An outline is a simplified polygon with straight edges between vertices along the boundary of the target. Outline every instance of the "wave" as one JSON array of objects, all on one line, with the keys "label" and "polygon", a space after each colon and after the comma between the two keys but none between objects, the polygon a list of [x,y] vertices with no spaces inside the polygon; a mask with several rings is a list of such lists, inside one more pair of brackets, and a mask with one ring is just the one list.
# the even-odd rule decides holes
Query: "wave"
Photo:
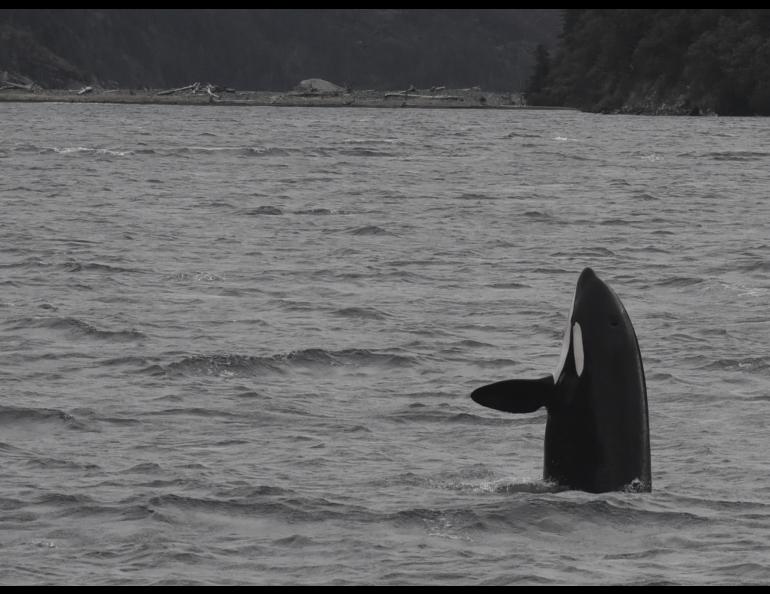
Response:
[{"label": "wave", "polygon": [[486,286],[497,289],[518,289],[531,288],[531,286],[523,283],[513,282],[499,282],[497,283],[493,283]]},{"label": "wave", "polygon": [[[457,196],[457,200],[497,200],[498,198],[476,192],[465,192]],[[440,211],[444,210],[445,206],[440,206],[434,210]]]},{"label": "wave", "polygon": [[[65,460],[57,458],[47,457],[33,457],[26,460],[27,466],[43,469],[59,469],[90,472],[103,470],[99,465],[87,462],[78,462],[71,460]],[[86,427],[77,428],[84,431],[94,431]]]},{"label": "wave", "polygon": [[356,145],[365,144],[381,144],[388,145],[399,144],[403,143],[403,140],[398,138],[349,138],[342,141],[347,144],[352,144]]},{"label": "wave", "polygon": [[494,359],[484,359],[474,360],[473,364],[483,369],[495,369],[509,367],[515,365],[517,362],[511,359],[501,358],[496,358]]},{"label": "wave", "polygon": [[76,495],[59,492],[50,492],[37,497],[34,503],[49,508],[55,508],[55,513],[70,518],[75,517],[112,516],[121,520],[137,520],[151,517],[155,521],[171,521],[144,504],[128,505],[124,502],[113,504],[104,504],[87,495],[81,493]]},{"label": "wave", "polygon": [[368,226],[359,227],[348,231],[350,234],[358,236],[367,236],[388,235],[392,235],[391,233],[382,228],[378,226],[372,225],[366,225]]},{"label": "wave", "polygon": [[272,546],[295,548],[300,548],[300,549],[318,544],[319,542],[306,536],[298,534],[295,534],[290,536],[276,539],[271,542]]},{"label": "wave", "polygon": [[[124,519],[152,518],[174,524],[181,522],[192,513],[202,513],[223,518],[273,518],[298,529],[275,535],[269,542],[282,547],[302,547],[312,542],[306,529],[327,521],[344,523],[345,529],[366,530],[368,526],[392,527],[434,537],[477,542],[495,534],[520,534],[525,540],[528,534],[544,534],[547,538],[575,534],[576,526],[594,526],[594,530],[609,531],[621,538],[628,536],[628,526],[643,527],[646,534],[662,529],[687,531],[713,525],[713,515],[706,512],[673,511],[651,504],[648,494],[619,494],[601,495],[564,491],[547,482],[535,479],[507,479],[469,484],[429,484],[412,474],[412,489],[440,488],[459,492],[445,498],[441,505],[406,503],[394,507],[365,499],[324,494],[312,495],[271,485],[243,486],[220,490],[206,495],[189,493],[181,484],[172,493],[166,488],[133,495],[117,504],[106,505],[84,494],[46,493],[37,497],[33,503],[55,509],[57,513],[79,516],[109,514]],[[620,547],[613,555],[642,558],[647,555],[642,547]],[[17,514],[22,507],[16,499],[8,499],[7,508]],[[399,483],[391,483],[388,488],[397,488]],[[139,468],[136,472],[143,475],[146,470]],[[154,468],[147,468],[146,472],[153,474]]]},{"label": "wave", "polygon": [[617,257],[616,253],[609,249],[599,246],[596,247],[588,247],[575,249],[568,252],[564,251],[556,252],[552,255],[560,257],[567,256],[587,258]]},{"label": "wave", "polygon": [[[679,515],[671,512],[646,514],[635,509],[595,500],[576,502],[547,498],[557,497],[560,489],[546,482],[535,480],[519,483],[501,483],[490,492],[497,497],[493,502],[476,501],[473,505],[440,509],[421,507],[410,507],[394,511],[381,511],[324,497],[309,497],[290,491],[269,487],[236,493],[225,493],[212,497],[199,497],[170,493],[151,497],[144,503],[149,509],[165,511],[171,508],[202,511],[232,516],[243,515],[276,516],[288,522],[319,522],[329,520],[343,520],[347,523],[380,524],[384,522],[400,527],[417,527],[431,534],[459,535],[488,530],[495,525],[500,526],[525,528],[534,525],[540,529],[545,521],[558,532],[573,525],[576,516],[606,522],[607,516],[614,517],[619,521],[656,518],[663,521]],[[471,488],[471,492],[485,494],[487,490]],[[570,516],[561,523],[556,518]]]},{"label": "wave", "polygon": [[65,412],[57,409],[4,406],[0,405],[0,426],[14,426],[30,424],[50,424],[59,425],[69,429],[80,430],[86,430],[88,425]]},{"label": "wave", "polygon": [[755,260],[737,264],[732,266],[733,269],[742,271],[751,272],[770,272],[770,260],[760,259],[755,259]]},{"label": "wave", "polygon": [[396,156],[396,153],[387,151],[377,150],[369,148],[359,147],[352,147],[354,148],[338,149],[336,152],[341,155],[345,156],[364,157],[391,157]]},{"label": "wave", "polygon": [[205,207],[216,208],[220,208],[230,210],[237,208],[233,204],[223,199],[202,199],[199,205]]},{"label": "wave", "polygon": [[498,494],[531,493],[539,494],[546,493],[556,493],[565,491],[564,487],[554,482],[542,479],[528,478],[505,478],[507,479],[457,480],[440,481],[436,484],[441,488],[458,491],[485,494]]},{"label": "wave", "polygon": [[495,345],[486,342],[482,342],[470,339],[464,339],[452,344],[453,347],[472,348],[479,348],[494,347]]},{"label": "wave", "polygon": [[97,419],[101,423],[107,423],[112,425],[123,426],[133,426],[141,424],[141,420],[129,417],[102,417]]},{"label": "wave", "polygon": [[368,516],[371,520],[371,514],[367,514],[360,507],[334,501],[321,497],[304,497],[290,492],[274,494],[269,488],[265,493],[258,490],[236,497],[195,497],[171,493],[153,497],[147,502],[149,507],[164,509],[170,507],[188,510],[200,510],[237,515],[257,516],[268,515],[278,516],[289,522],[314,522],[334,519],[351,520]]},{"label": "wave", "polygon": [[45,148],[40,152],[49,152],[66,155],[71,154],[94,154],[104,156],[114,156],[121,157],[130,156],[135,153],[131,150],[125,150],[77,146],[75,147],[49,147]]},{"label": "wave", "polygon": [[258,376],[268,373],[286,373],[293,370],[300,370],[308,368],[327,368],[345,366],[370,366],[390,368],[399,368],[415,364],[415,357],[384,352],[379,352],[363,349],[348,349],[337,351],[330,351],[314,348],[267,356],[253,356],[233,354],[198,355],[189,356],[167,365],[154,365],[143,370],[153,375],[176,375],[243,377]]},{"label": "wave", "polygon": [[166,157],[181,157],[201,155],[214,155],[221,154],[252,158],[289,157],[294,155],[319,156],[327,156],[336,155],[358,157],[373,157],[377,158],[397,156],[398,153],[382,149],[393,145],[394,141],[380,140],[363,141],[351,140],[338,147],[322,146],[289,147],[283,146],[246,146],[242,145],[220,146],[210,145],[166,146],[149,146],[140,144],[135,147],[127,148],[84,146],[40,146],[32,144],[17,145],[11,149],[15,152],[60,155],[91,155],[107,157],[129,157],[137,155],[154,155]]},{"label": "wave", "polygon": [[269,205],[265,205],[254,209],[243,210],[241,214],[248,215],[283,215],[284,213],[280,208],[273,206]]},{"label": "wave", "polygon": [[[200,417],[208,419],[221,418],[244,419],[242,412],[232,412],[211,408],[191,407],[185,408],[172,408],[152,411],[144,414],[151,417],[160,416],[170,416],[177,418],[187,416]],[[244,442],[235,442],[239,444]]]},{"label": "wave", "polygon": [[251,499],[269,496],[282,496],[291,497],[296,496],[296,492],[290,489],[269,485],[262,485],[254,486],[250,484],[244,484],[237,486],[228,488],[217,492],[216,495],[221,498],[230,499],[236,498],[245,499]]},{"label": "wave", "polygon": [[[55,263],[45,261],[38,257],[29,257],[19,261],[0,264],[0,268],[46,267],[49,266],[55,266],[67,272],[76,272],[91,271],[113,273],[141,273],[146,271],[141,269],[118,266],[97,262],[83,262],[71,259],[64,262]],[[84,240],[68,239],[62,241],[72,244],[86,244],[91,243]]]},{"label": "wave", "polygon": [[315,154],[315,149],[304,147],[300,148],[290,147],[266,146],[216,146],[196,145],[171,147],[167,146],[143,146],[141,142],[137,147],[129,148],[112,148],[88,146],[40,146],[32,144],[18,145],[12,149],[16,152],[44,154],[75,155],[92,155],[114,157],[127,157],[138,155],[181,156],[215,154],[219,153],[232,154],[247,157],[285,157],[295,154],[307,154],[311,152]]},{"label": "wave", "polygon": [[[28,504],[28,502],[12,498],[4,497],[0,497],[0,510],[5,512],[20,509],[26,507]],[[0,444],[0,449],[2,449],[2,444]],[[6,516],[3,521],[7,520]]]},{"label": "wave", "polygon": [[152,375],[213,376],[255,376],[270,372],[280,373],[284,371],[281,365],[269,358],[228,354],[220,355],[203,355],[191,356],[165,366],[153,365],[144,370]]},{"label": "wave", "polygon": [[457,424],[481,426],[517,426],[537,424],[543,424],[539,416],[523,417],[507,415],[493,416],[488,416],[442,409],[418,403],[412,403],[405,408],[382,416],[385,419],[397,423],[422,423]]},{"label": "wave", "polygon": [[174,273],[167,276],[166,279],[172,281],[180,281],[184,282],[188,281],[199,282],[216,282],[223,281],[224,277],[214,272],[206,271],[179,271],[181,272]]},{"label": "wave", "polygon": [[70,494],[55,492],[48,492],[38,496],[35,503],[42,504],[65,505],[76,505],[83,506],[95,503],[95,499],[83,493],[76,494]]},{"label": "wave", "polygon": [[381,320],[387,318],[389,315],[374,308],[358,307],[349,307],[347,308],[342,308],[334,311],[333,314],[334,315],[346,318],[358,319]]},{"label": "wave", "polygon": [[619,498],[602,497],[562,490],[541,480],[522,483],[512,483],[509,490],[503,486],[490,492],[480,492],[486,499],[467,506],[450,507],[442,509],[418,507],[404,509],[387,515],[382,518],[399,526],[412,526],[419,527],[435,535],[473,540],[473,534],[504,531],[512,533],[543,532],[557,535],[573,531],[576,523],[586,522],[591,525],[622,531],[627,530],[627,526],[669,527],[674,524],[680,529],[705,525],[713,520],[692,513],[645,509],[644,501],[635,501],[645,495],[621,495],[626,501]]},{"label": "wave", "polygon": [[676,276],[663,279],[654,283],[654,286],[671,287],[687,287],[703,283],[706,279],[686,276]]},{"label": "wave", "polygon": [[303,152],[299,149],[291,149],[276,147],[250,147],[242,151],[242,154],[251,157],[288,156],[294,152]]},{"label": "wave", "polygon": [[115,273],[139,273],[144,271],[140,269],[122,267],[96,262],[81,262],[73,260],[70,260],[59,265],[67,272],[74,272],[91,271]]},{"label": "wave", "polygon": [[295,211],[295,214],[320,216],[331,215],[333,211],[323,208],[316,208],[312,209],[306,209]]},{"label": "wave", "polygon": [[135,151],[128,149],[107,148],[101,147],[77,146],[40,146],[32,144],[18,145],[13,149],[15,152],[45,154],[76,155],[88,155],[125,157],[133,155]]},{"label": "wave", "polygon": [[138,356],[129,355],[125,356],[103,359],[100,364],[104,366],[119,366],[123,365],[144,366],[148,363],[145,358]]},{"label": "wave", "polygon": [[542,138],[541,134],[537,134],[522,132],[512,131],[504,136],[504,138]]},{"label": "wave", "polygon": [[304,153],[306,149],[277,147],[249,146],[213,146],[191,145],[193,146],[173,147],[159,147],[152,149],[148,149],[148,151],[164,156],[177,156],[200,155],[225,154],[249,157],[269,157],[273,156],[284,157],[297,153]]},{"label": "wave", "polygon": [[349,156],[356,157],[389,157],[396,156],[395,152],[380,150],[371,147],[351,145],[339,147],[319,146],[290,147],[268,146],[215,146],[194,145],[179,147],[158,147],[132,151],[138,153],[172,157],[177,156],[183,157],[201,155],[233,155],[248,158],[259,158],[305,156],[314,157]]},{"label": "wave", "polygon": [[770,152],[760,151],[716,151],[703,154],[704,157],[722,161],[750,161],[765,160],[770,157]]},{"label": "wave", "polygon": [[733,359],[729,358],[718,359],[703,366],[701,369],[724,371],[738,371],[755,373],[760,372],[764,372],[770,370],[770,356],[761,356],[757,357],[746,357]]},{"label": "wave", "polygon": [[12,321],[10,329],[39,328],[65,331],[72,335],[111,341],[121,342],[143,340],[147,338],[145,334],[134,329],[120,330],[106,330],[100,329],[85,321],[71,317],[47,317],[43,318],[23,318]]},{"label": "wave", "polygon": [[644,245],[628,246],[626,249],[631,252],[652,253],[669,254],[669,250],[650,244],[651,245]]},{"label": "wave", "polygon": [[557,217],[549,213],[542,211],[533,210],[524,212],[522,216],[529,219],[536,221],[547,222],[553,222],[558,221]]}]

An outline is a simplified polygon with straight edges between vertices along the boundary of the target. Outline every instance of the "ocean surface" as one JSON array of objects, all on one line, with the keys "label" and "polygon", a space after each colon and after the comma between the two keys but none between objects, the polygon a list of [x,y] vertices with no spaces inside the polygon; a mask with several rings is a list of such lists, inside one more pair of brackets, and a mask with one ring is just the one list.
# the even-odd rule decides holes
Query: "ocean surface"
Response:
[{"label": "ocean surface", "polygon": [[[0,584],[770,584],[770,119],[600,116],[566,111],[251,108],[3,103],[0,117]],[[542,480],[545,411],[516,416],[482,408],[468,398],[472,389],[495,380],[544,376],[556,366],[575,283],[584,266],[591,266],[620,296],[635,326],[647,374],[653,492],[593,494],[560,490]]]}]

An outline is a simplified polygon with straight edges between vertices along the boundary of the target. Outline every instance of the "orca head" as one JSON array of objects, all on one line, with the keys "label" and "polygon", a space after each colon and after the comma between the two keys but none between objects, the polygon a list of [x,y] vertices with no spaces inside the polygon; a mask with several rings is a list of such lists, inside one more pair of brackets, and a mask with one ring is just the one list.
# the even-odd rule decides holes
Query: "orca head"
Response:
[{"label": "orca head", "polygon": [[635,336],[629,319],[624,307],[612,289],[602,281],[598,277],[591,268],[585,268],[579,277],[568,317],[559,360],[553,374],[554,382],[574,380],[583,376],[587,368],[587,358],[592,364],[597,363],[621,341],[628,340],[630,331],[635,343]]}]

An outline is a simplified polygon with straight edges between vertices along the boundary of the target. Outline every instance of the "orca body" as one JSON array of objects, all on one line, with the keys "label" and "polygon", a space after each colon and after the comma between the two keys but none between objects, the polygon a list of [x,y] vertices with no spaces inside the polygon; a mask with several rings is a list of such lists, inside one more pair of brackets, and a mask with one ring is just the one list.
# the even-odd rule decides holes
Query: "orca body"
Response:
[{"label": "orca body", "polygon": [[548,412],[545,434],[544,478],[566,488],[597,493],[622,490],[651,491],[651,471],[646,383],[637,338],[627,313],[618,296],[587,267],[579,276],[558,367],[553,375],[537,380],[508,380],[481,387],[471,394],[473,401],[493,409],[515,413],[533,412],[544,405]]}]

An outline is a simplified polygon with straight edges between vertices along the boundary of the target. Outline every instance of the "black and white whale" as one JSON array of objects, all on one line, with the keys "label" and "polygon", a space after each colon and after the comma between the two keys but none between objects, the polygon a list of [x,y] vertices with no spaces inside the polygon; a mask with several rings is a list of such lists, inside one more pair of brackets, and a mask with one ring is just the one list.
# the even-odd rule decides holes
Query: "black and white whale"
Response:
[{"label": "black and white whale", "polygon": [[497,410],[515,413],[529,413],[545,406],[548,413],[545,433],[544,478],[566,488],[597,493],[621,490],[652,491],[647,397],[644,371],[636,335],[626,310],[617,296],[590,268],[585,268],[578,280],[559,362],[554,374],[538,380],[513,379],[494,383],[475,390],[470,396],[475,402]]}]

